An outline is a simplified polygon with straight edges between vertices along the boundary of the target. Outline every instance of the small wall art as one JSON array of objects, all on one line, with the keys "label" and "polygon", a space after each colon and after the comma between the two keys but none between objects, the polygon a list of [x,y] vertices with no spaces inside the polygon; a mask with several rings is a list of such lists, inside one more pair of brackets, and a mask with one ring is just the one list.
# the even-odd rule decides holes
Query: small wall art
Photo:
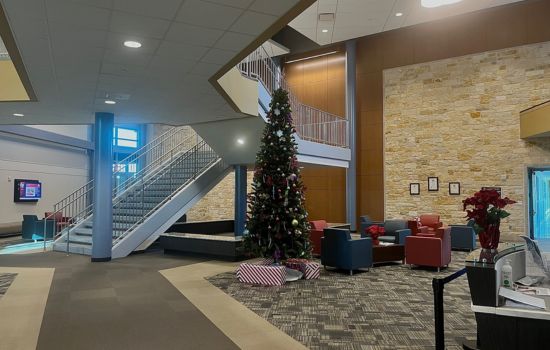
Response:
[{"label": "small wall art", "polygon": [[410,183],[410,195],[419,195],[420,193],[420,183]]},{"label": "small wall art", "polygon": [[439,184],[438,177],[428,177],[428,191],[438,191],[439,189]]},{"label": "small wall art", "polygon": [[460,183],[458,182],[449,182],[449,194],[452,195],[460,195],[461,191]]}]

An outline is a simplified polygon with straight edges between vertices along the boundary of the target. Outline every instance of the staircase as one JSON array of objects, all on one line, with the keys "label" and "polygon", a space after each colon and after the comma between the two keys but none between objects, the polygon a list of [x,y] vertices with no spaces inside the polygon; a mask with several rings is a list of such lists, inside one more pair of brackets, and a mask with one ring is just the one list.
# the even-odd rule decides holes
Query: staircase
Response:
[{"label": "staircase", "polygon": [[[173,128],[116,165],[113,177],[113,243],[112,258],[125,257],[135,250],[145,249],[162,233],[175,222],[227,174],[230,169],[209,146],[194,133],[190,134],[188,128]],[[53,250],[80,254],[91,255],[93,224],[92,202],[93,188],[93,180],[55,206],[54,212],[60,212],[69,219],[59,227]],[[122,173],[129,168],[130,164],[141,164],[141,170],[124,181],[117,181]]]},{"label": "staircase", "polygon": [[262,45],[260,46],[240,63],[237,68],[243,77],[258,81],[263,89],[260,89],[258,101],[260,115],[265,118],[273,92],[279,88],[282,88],[287,91],[292,112],[293,120],[297,135],[302,140],[334,146],[342,148],[349,148],[348,127],[348,121],[342,117],[313,107],[302,103],[299,99],[292,91],[284,75],[284,73],[270,56]]}]

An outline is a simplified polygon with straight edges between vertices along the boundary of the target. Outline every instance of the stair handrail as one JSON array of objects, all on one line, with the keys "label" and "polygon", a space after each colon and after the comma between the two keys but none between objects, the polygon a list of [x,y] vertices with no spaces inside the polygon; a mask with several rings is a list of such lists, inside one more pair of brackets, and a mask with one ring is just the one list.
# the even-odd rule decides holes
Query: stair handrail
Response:
[{"label": "stair handrail", "polygon": [[183,136],[183,132],[176,132],[167,139],[168,146],[163,143],[151,148],[150,152],[144,154],[143,156],[149,157],[145,166],[135,173],[130,177],[118,184],[116,184],[116,176],[124,169],[117,169],[117,172],[113,172],[113,198],[121,194],[125,190],[131,187],[135,183],[140,181],[141,177],[145,177],[154,172],[156,168],[167,162],[172,161],[174,157],[181,153],[186,151],[199,141],[199,135],[193,132],[191,135]]},{"label": "stair handrail", "polygon": [[[53,241],[65,233],[70,234],[70,229],[89,218],[93,213],[93,196],[94,180],[92,179],[53,205],[53,210],[49,215],[45,215],[44,224],[44,250],[46,250],[46,243],[49,235],[48,230],[51,230]],[[149,162],[145,167],[149,173],[153,171],[155,167],[162,164],[158,161],[164,158],[162,150],[166,150],[165,154],[169,154],[173,155],[185,151],[185,145],[192,142],[192,138],[196,138],[195,144],[198,140],[198,136],[193,129],[186,127],[173,127],[160,135],[127,157],[115,164],[125,164],[126,168],[132,162],[144,159],[144,157],[149,157],[155,160]],[[113,196],[121,193],[122,186],[113,181]],[[115,166],[113,173],[113,180],[115,180],[117,175],[124,169],[123,166]],[[190,133],[182,140],[178,140],[184,133]],[[142,169],[140,169],[139,176],[146,176]],[[122,183],[129,186],[129,182],[133,177]],[[53,225],[53,229],[49,227]]]},{"label": "stair handrail", "polygon": [[[134,199],[141,198],[141,202],[132,202],[132,204],[141,204],[141,208],[134,208],[136,215],[127,215],[128,218],[133,218],[128,227],[120,234],[113,238],[113,247],[136,228],[167,202],[173,198],[173,196],[210,167],[214,165],[217,161],[221,159],[209,145],[204,140],[200,140],[196,145],[170,162],[165,163],[160,171],[157,172],[157,176],[148,178],[141,178],[140,186],[126,196],[120,196],[113,203],[114,208],[121,203],[129,196]],[[169,174],[170,184],[169,190],[171,194],[165,197],[151,209],[145,209],[145,191],[150,187]],[[172,186],[172,175],[174,171],[186,164],[189,160],[194,163],[193,172],[181,183],[175,183]],[[207,160],[207,163],[202,164],[201,160]],[[190,167],[182,167],[189,171]]]},{"label": "stair handrail", "polygon": [[[238,69],[242,75],[250,79],[256,80],[261,83],[271,95],[276,89],[281,88],[285,89],[288,93],[289,100],[291,107],[294,124],[297,134],[303,139],[345,148],[349,148],[348,131],[348,121],[344,118],[302,103],[292,91],[284,74],[279,67],[267,52],[263,46],[260,46],[237,65]],[[307,124],[308,128],[300,127]]]}]

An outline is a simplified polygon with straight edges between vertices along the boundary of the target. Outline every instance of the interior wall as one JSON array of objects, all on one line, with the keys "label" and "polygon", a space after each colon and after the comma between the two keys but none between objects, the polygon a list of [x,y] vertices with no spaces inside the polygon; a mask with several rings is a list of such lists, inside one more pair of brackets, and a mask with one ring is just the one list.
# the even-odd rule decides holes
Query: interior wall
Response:
[{"label": "interior wall", "polygon": [[[85,150],[73,148],[4,133],[0,133],[0,209],[0,223],[21,222],[23,214],[35,214],[41,219],[46,211],[52,211],[54,204],[83,185],[88,181],[88,158]],[[14,192],[14,179],[30,179],[42,181],[42,197],[37,203],[17,203],[13,202]],[[50,127],[47,131],[54,131]]]},{"label": "interior wall", "polygon": [[[187,221],[191,222],[195,221],[230,220],[234,219],[235,180],[235,174],[233,170],[205,196],[187,212]],[[251,193],[253,178],[253,171],[247,171],[247,193]]]},{"label": "interior wall", "polygon": [[[524,234],[525,174],[527,165],[550,164],[550,138],[543,138],[527,141],[520,139],[520,111],[541,103],[550,100],[550,42],[499,50],[391,69],[384,71],[384,112],[386,217],[409,217],[428,212],[438,212],[446,224],[465,223],[462,200],[478,191],[482,186],[496,186],[501,188],[504,195],[519,202],[507,209],[512,215],[503,221],[501,228],[503,234]],[[427,176],[439,177],[439,192],[427,192]],[[461,196],[449,195],[448,182],[461,182]],[[409,186],[410,182],[420,182],[421,195],[409,196]]]},{"label": "interior wall", "polygon": [[[284,64],[284,71],[291,90],[304,104],[326,111],[345,118],[345,52],[341,51],[335,54]],[[313,166],[306,165],[301,173],[306,189],[306,208],[310,220],[324,219],[330,222],[346,222],[346,201],[345,190],[346,170],[342,168]]]},{"label": "interior wall", "polygon": [[408,65],[500,49],[550,40],[550,22],[547,17],[550,12],[550,0],[532,0],[492,8],[485,10],[364,37],[357,40],[357,130],[358,150],[357,197],[358,214],[368,214],[376,220],[384,219],[384,194],[388,192],[384,187],[383,105],[383,70]]}]

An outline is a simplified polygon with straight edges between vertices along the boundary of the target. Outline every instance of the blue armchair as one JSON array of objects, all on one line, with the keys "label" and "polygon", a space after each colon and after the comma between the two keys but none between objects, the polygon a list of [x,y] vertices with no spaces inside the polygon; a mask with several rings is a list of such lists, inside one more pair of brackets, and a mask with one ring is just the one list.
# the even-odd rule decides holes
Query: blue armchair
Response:
[{"label": "blue armchair", "polygon": [[[30,240],[40,240],[44,239],[44,220],[46,219],[39,220],[36,215],[23,215],[22,230],[22,238]],[[53,220],[46,220],[46,238],[52,238],[54,233],[55,221]]]},{"label": "blue armchair", "polygon": [[370,268],[372,265],[372,242],[370,238],[364,238],[352,240],[348,229],[325,228],[324,231],[324,236],[321,240],[321,263],[324,267],[328,266],[348,270],[351,276],[354,270],[361,268]]},{"label": "blue armchair", "polygon": [[[411,235],[411,231],[408,227],[408,220],[393,219],[391,220],[386,220],[383,224],[384,230],[385,232],[383,236],[379,236],[379,241],[388,243],[392,243],[401,245],[405,245],[405,238],[410,235]],[[361,237],[368,237],[367,233],[361,232]]]},{"label": "blue armchair", "polygon": [[451,249],[467,250],[471,251],[476,248],[476,235],[474,229],[474,221],[470,220],[466,225],[450,225],[451,229]]},{"label": "blue armchair", "polygon": [[360,228],[359,232],[362,236],[365,234],[365,230],[369,227],[373,225],[382,225],[385,223],[378,221],[374,221],[367,215],[362,215],[364,216],[360,216]]}]

